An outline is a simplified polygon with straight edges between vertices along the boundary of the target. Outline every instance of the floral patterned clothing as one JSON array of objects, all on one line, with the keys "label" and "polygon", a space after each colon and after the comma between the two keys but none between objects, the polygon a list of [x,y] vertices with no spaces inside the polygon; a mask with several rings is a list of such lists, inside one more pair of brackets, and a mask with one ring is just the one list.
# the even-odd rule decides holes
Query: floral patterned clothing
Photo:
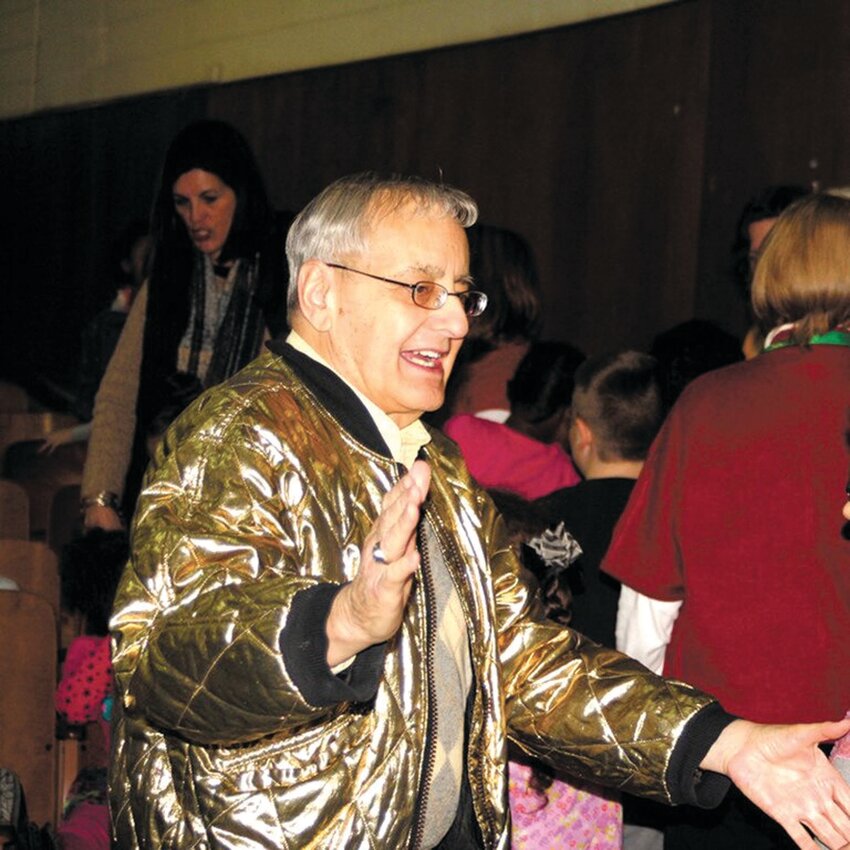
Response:
[{"label": "floral patterned clothing", "polygon": [[532,769],[528,766],[511,761],[509,765],[510,804],[512,821],[512,850],[619,850],[622,846],[622,808],[614,793],[592,785],[575,782],[570,785],[556,778],[545,792],[538,791],[531,786]]}]

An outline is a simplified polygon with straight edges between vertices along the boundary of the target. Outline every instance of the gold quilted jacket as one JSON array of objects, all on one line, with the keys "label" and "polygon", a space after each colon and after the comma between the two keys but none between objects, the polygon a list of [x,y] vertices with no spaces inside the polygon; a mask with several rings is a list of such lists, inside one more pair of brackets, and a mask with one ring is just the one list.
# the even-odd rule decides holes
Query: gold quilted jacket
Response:
[{"label": "gold quilted jacket", "polygon": [[[332,848],[336,850],[416,848],[419,840],[417,803],[428,780],[429,664],[426,578],[417,582],[399,633],[385,648],[370,699],[326,705],[309,704],[296,685],[280,644],[297,593],[350,580],[358,568],[359,548],[379,510],[381,498],[400,474],[394,462],[354,434],[348,411],[331,410],[323,393],[336,378],[308,379],[291,349],[285,357],[266,352],[227,383],[205,394],[171,428],[148,474],[133,528],[133,556],[121,583],[112,622],[117,693],[110,803],[119,848]],[[486,848],[509,847],[506,765],[506,738],[580,776],[669,801],[664,770],[686,722],[712,700],[685,685],[666,683],[617,653],[596,647],[576,634],[540,618],[534,587],[515,559],[493,505],[470,478],[454,444],[436,432],[425,450],[433,474],[426,509],[466,612],[474,680],[466,765],[476,817]]]}]

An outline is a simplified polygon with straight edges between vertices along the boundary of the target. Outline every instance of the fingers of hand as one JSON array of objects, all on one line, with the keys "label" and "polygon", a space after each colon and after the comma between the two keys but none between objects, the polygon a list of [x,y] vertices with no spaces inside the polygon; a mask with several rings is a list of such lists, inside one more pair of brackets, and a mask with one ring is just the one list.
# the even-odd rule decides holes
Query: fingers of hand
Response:
[{"label": "fingers of hand", "polygon": [[394,561],[408,550],[414,537],[414,533],[419,520],[421,506],[427,491],[420,488],[421,478],[427,478],[431,475],[426,463],[418,462],[425,468],[425,475],[420,474],[420,483],[410,474],[404,476],[384,497],[382,511],[375,524],[371,538],[368,542],[368,555],[376,542],[380,542],[381,548],[388,562]]},{"label": "fingers of hand", "polygon": [[[363,546],[360,569],[351,585],[352,614],[357,625],[377,640],[387,639],[398,629],[412,586],[412,578],[419,566],[420,558],[416,548],[416,528],[419,521],[421,506],[427,494],[430,478],[430,468],[423,462],[416,461],[413,470],[402,478],[384,497],[381,512]],[[383,561],[374,557],[374,546],[379,546]]]},{"label": "fingers of hand", "polygon": [[745,741],[729,762],[729,774],[745,794],[783,826],[798,847],[814,850],[815,844],[804,827],[808,827],[831,848],[841,848],[850,838],[850,790],[818,747],[817,743],[844,729],[844,724],[825,723],[784,726],[755,726],[749,732]]},{"label": "fingers of hand", "polygon": [[820,724],[816,724],[819,728],[819,733],[818,742],[834,741],[850,732],[850,715],[839,721]]},{"label": "fingers of hand", "polygon": [[374,564],[371,569],[361,570],[350,585],[352,621],[358,629],[369,635],[373,642],[379,642],[392,636],[399,627],[412,585],[412,577],[419,564],[419,553],[413,548],[390,564]]},{"label": "fingers of hand", "polygon": [[424,501],[430,486],[431,471],[429,465],[424,461],[418,460],[414,462],[408,475],[416,485],[421,495],[421,500]]},{"label": "fingers of hand", "polygon": [[815,845],[799,824],[801,824],[813,832],[827,847],[837,849],[845,846],[850,838],[850,820],[843,808],[830,800],[825,803],[813,799],[810,808],[812,813],[800,816],[799,820],[787,825],[783,823],[783,827],[800,846],[810,847]]},{"label": "fingers of hand", "polygon": [[776,819],[800,848],[814,848],[815,844],[803,826],[807,827],[830,848],[842,848],[850,839],[850,819],[847,801],[846,784],[827,761],[823,753],[816,751],[814,758],[805,770],[777,769],[772,781],[765,785],[766,772],[762,772],[760,778],[744,791],[763,810]]}]

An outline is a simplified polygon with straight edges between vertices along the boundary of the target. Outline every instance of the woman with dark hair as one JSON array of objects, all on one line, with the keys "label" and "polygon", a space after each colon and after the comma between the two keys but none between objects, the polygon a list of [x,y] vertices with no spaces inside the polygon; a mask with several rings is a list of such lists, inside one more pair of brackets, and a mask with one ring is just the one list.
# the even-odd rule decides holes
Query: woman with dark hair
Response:
[{"label": "woman with dark hair", "polygon": [[460,353],[442,410],[445,414],[434,421],[438,423],[451,415],[468,413],[503,423],[508,416],[507,384],[534,339],[538,337],[542,322],[542,310],[536,266],[530,246],[520,235],[510,230],[477,223],[467,231],[470,247],[470,271],[477,287],[488,295],[487,310],[472,322]]},{"label": "woman with dark hair", "polygon": [[159,411],[174,404],[169,391],[176,373],[193,378],[199,387],[214,386],[248,363],[258,353],[264,336],[275,336],[284,329],[286,277],[283,260],[283,235],[271,207],[255,159],[245,139],[230,124],[206,119],[189,125],[174,138],[166,156],[152,213],[150,277],[139,292],[98,393],[82,489],[86,527],[121,528],[120,507],[129,516],[135,501],[145,464],[144,435]]}]

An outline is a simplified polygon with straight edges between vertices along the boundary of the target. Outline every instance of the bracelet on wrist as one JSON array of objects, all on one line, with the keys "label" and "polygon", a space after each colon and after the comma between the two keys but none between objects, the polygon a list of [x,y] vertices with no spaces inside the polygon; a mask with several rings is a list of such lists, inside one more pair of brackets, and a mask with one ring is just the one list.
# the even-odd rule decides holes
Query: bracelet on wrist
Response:
[{"label": "bracelet on wrist", "polygon": [[84,514],[88,508],[98,506],[106,507],[120,513],[120,506],[118,497],[115,493],[108,491],[102,491],[92,496],[88,496],[81,499],[81,510]]}]

